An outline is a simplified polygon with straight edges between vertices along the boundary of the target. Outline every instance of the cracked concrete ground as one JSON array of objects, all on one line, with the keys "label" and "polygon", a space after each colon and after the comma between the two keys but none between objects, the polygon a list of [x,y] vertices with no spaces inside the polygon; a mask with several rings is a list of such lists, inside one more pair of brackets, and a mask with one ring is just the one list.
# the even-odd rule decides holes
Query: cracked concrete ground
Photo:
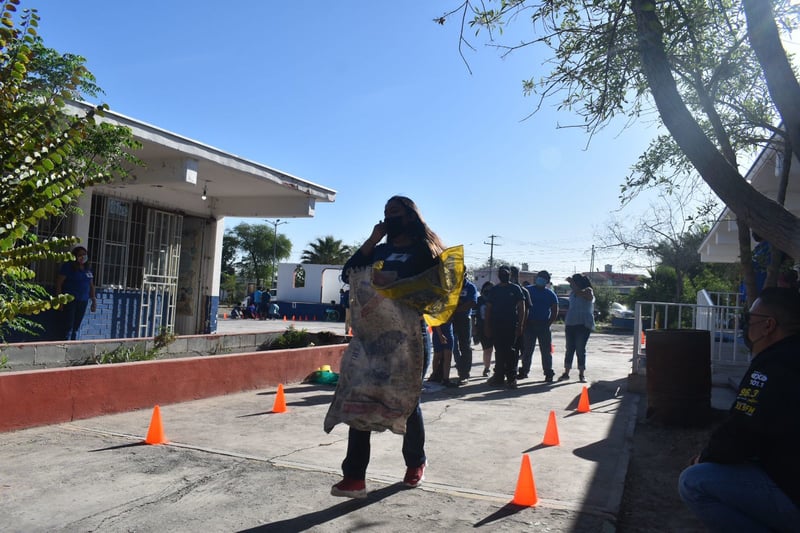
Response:
[{"label": "cracked concrete ground", "polygon": [[[334,389],[324,385],[284,384],[288,413],[273,414],[274,388],[159,407],[169,445],[142,446],[153,409],[113,415],[0,435],[0,499],[3,503],[2,529],[6,531],[383,531],[470,531],[478,527],[499,531],[613,531],[624,484],[639,396],[626,391],[632,341],[630,336],[595,334],[590,338],[587,375],[592,412],[575,412],[582,385],[574,381],[545,385],[538,377],[522,381],[518,390],[488,388],[484,378],[473,378],[466,387],[422,394],[429,464],[422,489],[407,490],[400,483],[404,472],[400,436],[387,433],[372,434],[372,460],[367,473],[368,499],[356,501],[330,497],[330,486],[340,478],[339,466],[346,450],[347,426],[339,425],[328,435],[321,428]],[[524,453],[530,457],[539,503],[533,508],[511,506]],[[555,411],[561,445],[547,448],[541,443],[550,411]],[[563,348],[563,333],[555,332],[556,354]]]}]

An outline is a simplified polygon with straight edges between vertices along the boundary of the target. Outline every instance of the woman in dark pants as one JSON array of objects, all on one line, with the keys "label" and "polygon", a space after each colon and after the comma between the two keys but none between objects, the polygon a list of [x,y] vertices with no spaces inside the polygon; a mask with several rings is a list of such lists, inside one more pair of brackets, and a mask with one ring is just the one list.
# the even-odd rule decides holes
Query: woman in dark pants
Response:
[{"label": "woman in dark pants", "polygon": [[[436,266],[444,248],[438,236],[427,227],[415,203],[404,196],[393,196],[385,205],[384,220],[375,225],[369,238],[343,267],[343,281],[347,284],[351,268],[366,267],[378,261],[383,261],[382,273],[400,279],[414,276]],[[356,429],[351,426],[349,430],[347,453],[342,465],[343,480],[332,486],[331,495],[355,498],[365,498],[367,494],[365,483],[366,472],[370,457],[370,432]],[[405,486],[416,487],[422,481],[426,460],[424,448],[425,436],[422,414],[418,404],[407,420],[402,451],[407,468],[404,480]],[[378,244],[385,236],[387,242]],[[428,357],[423,352],[419,357]]]},{"label": "woman in dark pants", "polygon": [[56,280],[56,294],[71,294],[74,299],[62,307],[61,326],[60,338],[66,340],[76,340],[87,308],[88,302],[91,301],[91,312],[96,312],[96,301],[93,274],[87,263],[88,259],[88,250],[82,246],[77,246],[71,251],[76,259],[62,264]]}]

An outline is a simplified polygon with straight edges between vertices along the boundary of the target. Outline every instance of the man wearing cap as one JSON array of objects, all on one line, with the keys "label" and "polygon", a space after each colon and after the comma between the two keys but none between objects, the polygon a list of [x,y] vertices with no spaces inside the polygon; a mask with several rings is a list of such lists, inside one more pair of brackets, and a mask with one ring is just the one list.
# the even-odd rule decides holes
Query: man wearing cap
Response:
[{"label": "man wearing cap", "polygon": [[484,326],[484,335],[493,342],[495,350],[495,374],[486,382],[493,386],[502,386],[507,378],[509,388],[513,389],[517,388],[517,353],[514,348],[516,341],[523,335],[523,323],[525,311],[525,298],[524,291],[517,285],[510,283],[511,270],[506,266],[502,266],[498,271],[498,276],[500,283],[491,288],[488,294]]},{"label": "man wearing cap", "polygon": [[531,307],[525,325],[523,337],[523,351],[521,365],[519,370],[518,379],[526,379],[530,370],[533,352],[538,340],[541,357],[542,369],[547,383],[552,382],[554,375],[551,350],[552,340],[551,326],[558,314],[558,297],[548,286],[551,279],[550,273],[545,270],[540,270],[537,274],[534,285],[525,287],[531,298]]}]

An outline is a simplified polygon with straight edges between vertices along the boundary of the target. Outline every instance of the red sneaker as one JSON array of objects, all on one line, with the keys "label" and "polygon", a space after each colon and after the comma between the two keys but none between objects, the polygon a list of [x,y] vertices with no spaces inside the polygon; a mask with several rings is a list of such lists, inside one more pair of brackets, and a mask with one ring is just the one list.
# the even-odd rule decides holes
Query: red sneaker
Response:
[{"label": "red sneaker", "polygon": [[404,485],[408,487],[415,488],[421,483],[424,478],[425,463],[417,467],[411,467],[407,468],[405,476],[403,481]]},{"label": "red sneaker", "polygon": [[331,491],[331,495],[336,496],[362,499],[367,498],[367,493],[364,480],[356,480],[345,477],[342,481],[332,486]]}]

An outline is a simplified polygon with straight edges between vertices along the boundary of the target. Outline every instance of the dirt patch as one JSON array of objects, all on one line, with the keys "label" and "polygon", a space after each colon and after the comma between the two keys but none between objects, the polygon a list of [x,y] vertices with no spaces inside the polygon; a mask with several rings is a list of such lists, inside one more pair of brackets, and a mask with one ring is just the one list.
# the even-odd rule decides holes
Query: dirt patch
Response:
[{"label": "dirt patch", "polygon": [[677,480],[682,470],[689,464],[689,460],[705,445],[714,426],[724,418],[726,412],[714,410],[710,424],[704,427],[696,428],[671,427],[651,422],[640,416],[635,430],[632,454],[625,483],[623,497],[617,524],[617,531],[624,533],[662,531],[667,532],[698,533],[708,531],[686,507],[677,494]]}]

